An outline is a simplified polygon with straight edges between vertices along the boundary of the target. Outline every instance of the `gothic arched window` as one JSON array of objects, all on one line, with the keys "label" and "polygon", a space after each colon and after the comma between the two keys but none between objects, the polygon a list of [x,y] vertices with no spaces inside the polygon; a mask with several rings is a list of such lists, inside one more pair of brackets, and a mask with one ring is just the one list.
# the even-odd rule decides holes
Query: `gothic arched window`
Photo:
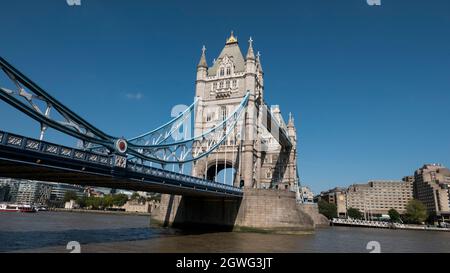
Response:
[{"label": "gothic arched window", "polygon": [[230,82],[228,79],[226,82],[226,87],[227,89],[230,88]]},{"label": "gothic arched window", "polygon": [[231,74],[231,67],[228,66],[227,69],[226,74],[229,75]]},{"label": "gothic arched window", "polygon": [[220,69],[220,76],[224,76],[224,69],[222,66]]},{"label": "gothic arched window", "polygon": [[217,89],[217,84],[215,81],[213,84],[213,88],[212,86],[213,90],[215,90]]},{"label": "gothic arched window", "polygon": [[222,80],[219,84],[219,89],[222,89],[223,87],[223,82]]},{"label": "gothic arched window", "polygon": [[237,86],[237,80],[235,79],[234,78],[233,82],[232,86],[233,84],[233,88],[236,88]]}]

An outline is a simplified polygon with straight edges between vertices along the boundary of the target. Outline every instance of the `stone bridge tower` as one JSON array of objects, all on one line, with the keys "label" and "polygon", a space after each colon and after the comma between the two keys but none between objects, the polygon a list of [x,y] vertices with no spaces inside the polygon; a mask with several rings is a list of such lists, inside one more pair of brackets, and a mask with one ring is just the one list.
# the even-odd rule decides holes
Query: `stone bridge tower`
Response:
[{"label": "stone bridge tower", "polygon": [[[196,161],[192,169],[193,176],[204,177],[213,181],[218,172],[226,168],[232,168],[236,170],[232,181],[235,186],[244,186],[242,198],[219,198],[163,195],[161,205],[152,215],[152,220],[157,224],[182,228],[192,228],[197,229],[202,226],[208,228],[220,227],[220,229],[240,231],[247,228],[289,233],[313,229],[318,224],[328,225],[327,219],[319,214],[316,207],[298,203],[298,188],[299,184],[296,161],[297,141],[294,119],[290,116],[287,125],[283,119],[279,105],[268,108],[264,98],[264,76],[259,54],[254,53],[253,42],[250,37],[245,59],[239,47],[237,38],[231,33],[218,57],[208,66],[205,47],[203,47],[201,57],[197,67],[196,96],[200,101],[195,114],[195,136],[200,135],[214,126],[233,113],[249,91],[250,95],[248,106],[241,123],[231,132],[228,140],[206,158]],[[229,183],[231,179],[225,179]]]},{"label": "stone bridge tower", "polygon": [[250,93],[249,103],[243,121],[232,133],[226,144],[205,159],[196,162],[192,171],[193,176],[203,177],[214,180],[217,173],[224,169],[234,168],[233,181],[234,186],[244,186],[248,188],[275,188],[296,191],[298,184],[296,157],[296,131],[292,116],[287,126],[284,121],[279,106],[274,106],[269,109],[271,116],[286,133],[292,143],[292,147],[283,147],[276,139],[262,124],[262,110],[267,109],[264,97],[264,76],[259,51],[255,56],[252,37],[248,42],[248,50],[244,58],[239,46],[237,37],[232,32],[220,54],[213,62],[212,66],[208,66],[205,47],[202,48],[202,53],[197,68],[197,73],[195,89],[196,96],[200,101],[195,118],[195,135],[199,135],[208,130],[221,121],[234,111],[248,92]]}]

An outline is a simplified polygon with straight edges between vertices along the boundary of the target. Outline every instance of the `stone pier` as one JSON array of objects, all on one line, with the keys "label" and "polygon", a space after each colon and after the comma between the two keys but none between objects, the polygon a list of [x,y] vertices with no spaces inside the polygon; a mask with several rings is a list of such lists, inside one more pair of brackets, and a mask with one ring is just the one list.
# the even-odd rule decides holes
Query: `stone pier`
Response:
[{"label": "stone pier", "polygon": [[158,225],[186,229],[214,229],[228,231],[251,231],[285,233],[312,231],[316,226],[324,224],[322,216],[312,207],[307,207],[297,204],[295,197],[295,193],[286,191],[261,189],[245,189],[243,199],[235,199],[195,197],[186,197],[170,195],[163,195],[160,206],[152,215],[152,223]]}]

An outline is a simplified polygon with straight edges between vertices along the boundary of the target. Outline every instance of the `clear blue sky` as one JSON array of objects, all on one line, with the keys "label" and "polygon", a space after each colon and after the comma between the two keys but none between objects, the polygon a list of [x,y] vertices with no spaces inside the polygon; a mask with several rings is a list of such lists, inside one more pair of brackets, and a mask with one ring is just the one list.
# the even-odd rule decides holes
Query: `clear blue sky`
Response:
[{"label": "clear blue sky", "polygon": [[[81,0],[81,7],[69,7],[64,0],[1,0],[0,54],[80,115],[112,135],[130,137],[151,129],[169,119],[171,108],[177,104],[190,104],[194,96],[195,67],[198,62],[202,45],[206,45],[209,64],[218,55],[230,30],[234,30],[243,51],[247,50],[247,38],[252,35],[256,50],[261,50],[266,86],[266,99],[271,104],[280,104],[284,114],[294,112],[299,136],[299,165],[302,182],[317,192],[336,186],[343,186],[372,179],[400,179],[428,161],[450,164],[450,0],[383,0],[380,7],[368,6],[365,0],[330,1],[320,0],[294,1],[169,1]],[[0,128],[37,137],[37,125],[4,103],[0,102]]]}]

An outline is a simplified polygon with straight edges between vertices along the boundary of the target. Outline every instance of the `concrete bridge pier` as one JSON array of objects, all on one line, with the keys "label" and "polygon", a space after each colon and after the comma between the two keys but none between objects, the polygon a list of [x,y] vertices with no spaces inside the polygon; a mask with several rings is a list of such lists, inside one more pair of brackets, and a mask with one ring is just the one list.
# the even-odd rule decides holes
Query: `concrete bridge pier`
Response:
[{"label": "concrete bridge pier", "polygon": [[243,199],[199,197],[186,197],[170,195],[163,195],[161,201],[161,205],[152,215],[152,224],[167,227],[198,230],[243,231],[269,232],[280,233],[310,232],[314,230],[316,226],[328,224],[317,211],[311,208],[305,208],[301,205],[297,204],[294,193],[285,191],[261,189],[245,189]]}]

